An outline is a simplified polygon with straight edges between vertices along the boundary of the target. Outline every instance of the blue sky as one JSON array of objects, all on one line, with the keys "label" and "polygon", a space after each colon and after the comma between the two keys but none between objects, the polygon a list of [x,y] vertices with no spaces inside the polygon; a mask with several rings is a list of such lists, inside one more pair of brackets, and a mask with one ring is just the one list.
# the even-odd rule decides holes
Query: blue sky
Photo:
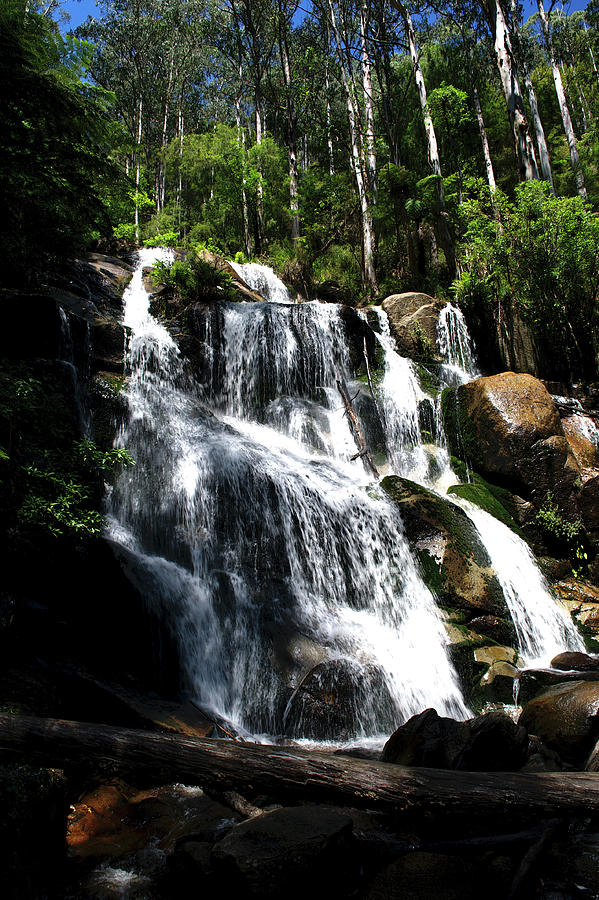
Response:
[{"label": "blue sky", "polygon": [[[62,8],[70,14],[71,18],[66,28],[75,28],[84,21],[90,15],[98,15],[98,11],[96,5],[95,0],[63,0],[62,4]],[[572,12],[586,8],[588,0],[571,0],[565,6],[567,12]],[[525,14],[527,17],[536,11],[536,2],[533,0],[524,0],[524,4]],[[545,0],[546,9],[549,5],[548,0]]]}]

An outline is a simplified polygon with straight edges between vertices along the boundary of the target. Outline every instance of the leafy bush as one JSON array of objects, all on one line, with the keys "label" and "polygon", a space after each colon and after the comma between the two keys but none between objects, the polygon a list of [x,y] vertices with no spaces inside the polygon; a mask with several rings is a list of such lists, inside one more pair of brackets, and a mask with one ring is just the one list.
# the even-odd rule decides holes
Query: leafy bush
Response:
[{"label": "leafy bush", "polygon": [[233,285],[234,281],[229,273],[220,269],[210,261],[202,256],[202,249],[189,254],[185,260],[176,260],[171,263],[157,261],[152,268],[152,277],[155,283],[163,284],[172,289],[183,302],[188,303],[199,301],[207,302],[219,299],[233,299],[234,295]]},{"label": "leafy bush", "polygon": [[8,527],[18,524],[46,537],[73,536],[89,538],[101,532],[105,524],[102,509],[104,479],[121,466],[134,464],[130,455],[122,449],[102,451],[91,441],[77,439],[78,423],[66,394],[69,388],[54,372],[38,373],[32,365],[0,362],[0,505],[3,523]]},{"label": "leafy bush", "polygon": [[453,285],[457,301],[489,304],[498,319],[516,312],[531,326],[548,362],[548,368],[554,376],[593,378],[597,375],[596,353],[599,331],[597,300],[599,285],[599,221],[588,204],[579,197],[553,197],[544,181],[519,184],[512,202],[499,190],[491,197],[488,189],[462,205],[465,230],[462,252],[463,276]]}]

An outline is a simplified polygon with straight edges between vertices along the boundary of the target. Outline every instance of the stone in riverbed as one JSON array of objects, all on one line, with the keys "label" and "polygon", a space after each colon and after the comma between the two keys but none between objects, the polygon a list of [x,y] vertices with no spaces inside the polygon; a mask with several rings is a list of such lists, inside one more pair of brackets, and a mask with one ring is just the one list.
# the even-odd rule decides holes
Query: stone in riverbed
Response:
[{"label": "stone in riverbed", "polygon": [[353,852],[352,818],[325,807],[291,807],[278,809],[253,818],[239,825],[214,846],[211,858],[214,869],[229,886],[255,897],[266,898],[297,898],[309,896],[343,896],[342,885],[348,890],[358,874]]},{"label": "stone in riverbed", "polygon": [[557,684],[536,697],[526,705],[518,722],[531,734],[535,734],[550,748],[556,751],[564,760],[579,765],[583,763],[599,735],[599,681],[577,681],[565,684]]},{"label": "stone in riverbed", "polygon": [[432,357],[439,358],[437,346],[437,325],[439,314],[446,304],[424,293],[408,292],[389,296],[382,302],[382,308],[388,315],[391,332],[396,342],[400,353],[411,358],[419,358],[428,359]]},{"label": "stone in riverbed", "polygon": [[442,603],[453,608],[465,609],[479,614],[484,613],[509,619],[502,590],[487,552],[474,526],[464,511],[455,504],[411,481],[395,476],[387,476],[380,484],[397,505],[404,523],[406,536],[420,563],[424,579]]},{"label": "stone in riverbed", "polygon": [[559,654],[551,660],[551,667],[557,669],[566,671],[570,670],[585,671],[592,671],[599,670],[599,658],[590,656],[582,652],[570,651]]},{"label": "stone in riverbed", "polygon": [[494,712],[463,722],[439,716],[434,709],[429,709],[411,719],[395,731],[384,747],[381,760],[401,765],[441,768],[465,771],[518,771],[526,761],[528,750],[528,735],[525,729],[517,725],[506,715],[500,712]]}]

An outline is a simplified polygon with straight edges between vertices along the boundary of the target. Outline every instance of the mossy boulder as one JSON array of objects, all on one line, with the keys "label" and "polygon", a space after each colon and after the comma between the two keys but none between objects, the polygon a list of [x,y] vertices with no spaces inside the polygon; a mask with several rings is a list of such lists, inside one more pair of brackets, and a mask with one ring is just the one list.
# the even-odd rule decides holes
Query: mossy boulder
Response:
[{"label": "mossy boulder", "polygon": [[486,478],[514,491],[540,509],[550,492],[561,513],[575,517],[578,513],[576,494],[580,481],[580,469],[564,433],[557,407],[542,382],[530,375],[508,372],[497,375],[479,378],[465,385],[446,389],[442,396],[443,417],[448,441],[452,453],[465,460]]},{"label": "mossy boulder", "polygon": [[400,353],[405,356],[424,360],[439,359],[437,344],[437,325],[439,314],[446,304],[424,293],[408,292],[389,296],[383,301],[382,306],[389,319],[391,333],[395,339]]},{"label": "mossy boulder", "polygon": [[464,609],[475,614],[486,613],[504,618],[509,617],[500,585],[486,550],[474,526],[464,511],[450,501],[409,480],[394,476],[387,476],[380,484],[398,506],[404,523],[406,536],[420,563],[424,579],[442,603],[454,608]]},{"label": "mossy boulder", "polygon": [[519,535],[524,538],[524,534],[508,511],[486,485],[473,483],[454,485],[448,489],[448,493],[457,496],[470,502],[484,510],[493,516]]}]

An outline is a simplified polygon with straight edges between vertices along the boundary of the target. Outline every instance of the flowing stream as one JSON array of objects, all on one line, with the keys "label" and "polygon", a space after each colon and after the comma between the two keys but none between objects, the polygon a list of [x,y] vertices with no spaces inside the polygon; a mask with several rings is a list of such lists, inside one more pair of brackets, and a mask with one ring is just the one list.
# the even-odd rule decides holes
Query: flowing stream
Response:
[{"label": "flowing stream", "polygon": [[[125,296],[125,323],[132,331],[127,354],[129,419],[118,438],[138,464],[123,473],[111,493],[109,515],[111,537],[127,549],[129,574],[178,643],[184,689],[202,706],[250,734],[328,740],[380,740],[410,716],[432,706],[441,714],[463,719],[468,714],[448,652],[448,639],[434,599],[413,560],[398,512],[359,459],[338,389],[339,378],[352,385],[350,353],[339,306],[315,302],[292,305],[281,283],[264,267],[236,267],[243,279],[267,298],[264,302],[217,303],[205,318],[201,338],[207,359],[201,384],[188,375],[170,333],[150,315],[141,270],[157,257],[167,261],[169,251],[144,250]],[[444,446],[437,402],[420,387],[414,365],[396,354],[385,314],[378,310],[376,331],[385,366],[374,412],[384,428],[389,469],[442,492],[455,481]],[[511,591],[524,624],[514,614],[523,653],[535,658],[576,643],[529,555],[502,584],[507,597]],[[513,533],[481,510],[466,509],[499,569],[505,556],[516,558]],[[465,380],[474,360],[453,311],[447,318],[447,360],[454,380]],[[529,596],[533,570],[539,607],[552,609],[546,637]],[[422,403],[429,409],[430,430],[422,429]],[[456,334],[460,350],[455,360],[451,348]]]}]

